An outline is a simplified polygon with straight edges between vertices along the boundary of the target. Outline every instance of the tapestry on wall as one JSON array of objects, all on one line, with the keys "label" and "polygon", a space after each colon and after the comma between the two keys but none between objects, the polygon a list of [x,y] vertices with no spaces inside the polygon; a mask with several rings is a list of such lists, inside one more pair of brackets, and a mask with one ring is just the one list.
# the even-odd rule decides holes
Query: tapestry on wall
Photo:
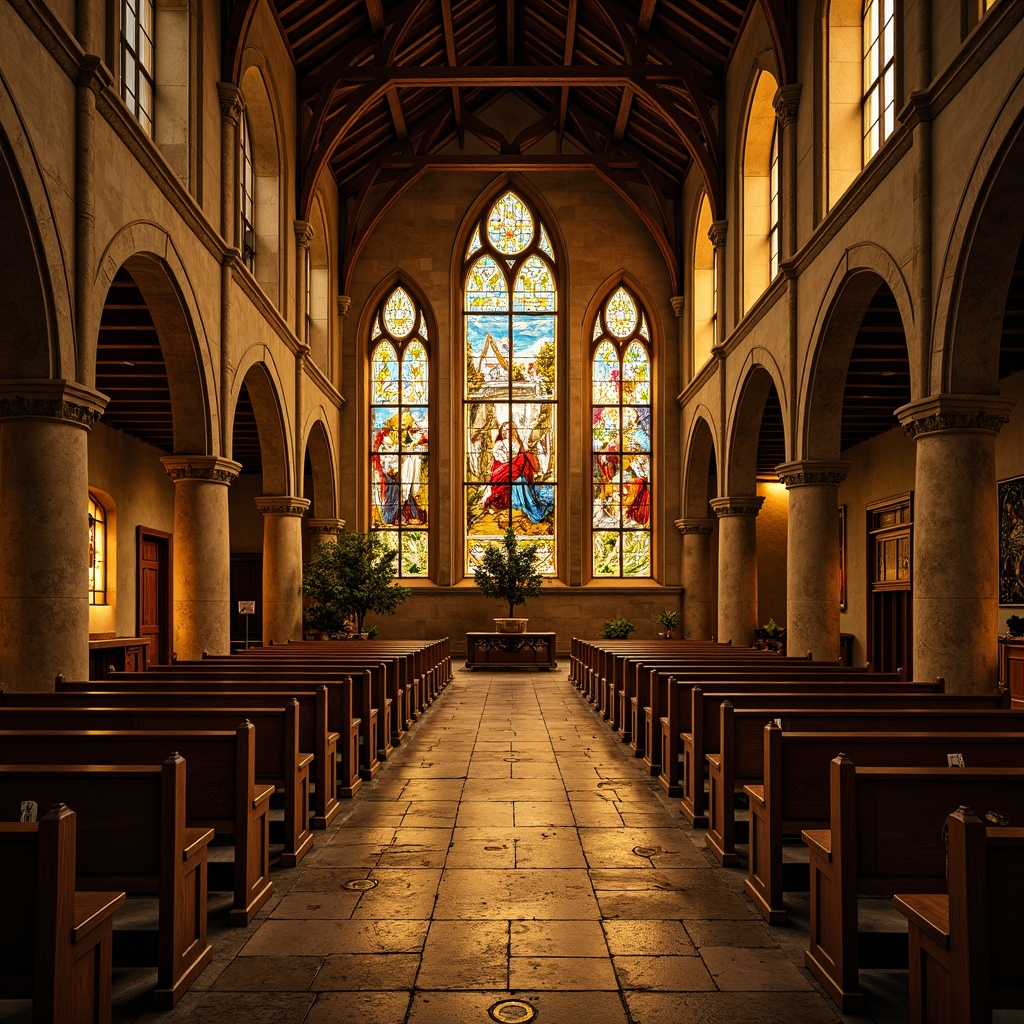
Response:
[{"label": "tapestry on wall", "polygon": [[1024,476],[998,483],[999,521],[999,605],[1024,605]]}]

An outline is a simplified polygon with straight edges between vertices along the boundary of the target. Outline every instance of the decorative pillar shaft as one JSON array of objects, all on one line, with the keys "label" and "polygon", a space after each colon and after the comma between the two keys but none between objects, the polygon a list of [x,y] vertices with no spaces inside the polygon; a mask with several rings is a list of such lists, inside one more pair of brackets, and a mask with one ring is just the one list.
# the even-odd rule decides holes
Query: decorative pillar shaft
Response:
[{"label": "decorative pillar shaft", "polygon": [[200,659],[204,651],[213,654],[230,654],[230,545],[228,488],[241,470],[240,464],[219,456],[164,456],[161,461],[175,486],[173,569],[174,648],[180,660]]},{"label": "decorative pillar shaft", "polygon": [[308,499],[290,496],[265,496],[254,499],[263,516],[263,644],[282,643],[302,639],[302,517],[311,505]]},{"label": "decorative pillar shaft", "polygon": [[788,260],[794,256],[797,246],[797,220],[796,127],[801,85],[796,83],[780,87],[772,102],[776,112],[780,136],[782,216],[781,259]]},{"label": "decorative pillar shaft", "polygon": [[690,639],[710,639],[714,634],[713,584],[714,572],[711,556],[711,537],[715,522],[710,519],[678,519],[675,525],[683,537],[683,581],[685,589],[683,608],[682,631],[684,636]]},{"label": "decorative pillar shaft", "polygon": [[79,384],[61,380],[25,380],[0,383],[0,679],[12,690],[52,690],[57,673],[73,679],[88,679],[89,598],[88,593],[89,544],[87,514],[88,488],[88,431],[107,403],[106,397]]},{"label": "decorative pillar shaft", "polygon": [[724,344],[726,334],[725,269],[725,248],[727,229],[727,221],[723,220],[713,221],[708,236],[713,246],[713,251],[715,282],[716,315],[715,334],[715,346]]},{"label": "decorative pillar shaft", "polygon": [[295,220],[294,225],[296,244],[296,287],[295,334],[301,344],[308,345],[308,331],[307,316],[309,283],[308,278],[308,258],[310,243],[314,234],[312,226],[309,222],[302,220]]},{"label": "decorative pillar shaft", "polygon": [[992,692],[997,680],[998,588],[998,511],[996,505],[995,439],[1015,403],[1012,398],[996,395],[938,395],[907,404],[896,411],[906,433],[916,440],[913,553],[914,676],[923,680],[943,676],[949,692]]},{"label": "decorative pillar shaft", "polygon": [[840,562],[838,519],[838,489],[849,468],[849,463],[810,461],[796,461],[776,467],[779,479],[787,487],[789,500],[787,556],[787,619],[786,624],[787,654],[800,657],[810,651],[814,660],[838,660],[840,653]]},{"label": "decorative pillar shaft", "polygon": [[218,83],[217,87],[220,99],[222,120],[221,152],[221,233],[226,245],[240,249],[239,182],[238,166],[239,144],[239,120],[245,108],[245,100],[239,88],[231,83]]},{"label": "decorative pillar shaft", "polygon": [[751,646],[757,626],[757,563],[756,518],[764,501],[763,497],[751,495],[713,499],[710,504],[719,520],[718,640],[742,646]]},{"label": "decorative pillar shaft", "polygon": [[677,339],[680,355],[680,380],[684,383],[689,382],[693,374],[693,359],[692,344],[687,326],[685,295],[673,295],[671,299],[672,308],[677,321]]}]

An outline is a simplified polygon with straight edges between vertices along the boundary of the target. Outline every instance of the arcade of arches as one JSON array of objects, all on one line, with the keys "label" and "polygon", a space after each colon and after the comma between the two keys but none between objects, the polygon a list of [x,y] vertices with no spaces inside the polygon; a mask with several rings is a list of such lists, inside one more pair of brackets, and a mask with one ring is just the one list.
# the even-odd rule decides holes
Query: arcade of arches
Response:
[{"label": "arcade of arches", "polygon": [[[393,547],[411,596],[383,635],[463,637],[490,624],[471,579],[481,549],[508,524],[540,545],[548,583],[526,612],[567,643],[619,615],[653,637],[659,610],[678,607],[686,635],[747,643],[769,618],[784,627],[789,651],[897,667],[964,691],[992,689],[1002,623],[1024,603],[1024,246],[1024,5],[1010,0],[882,3],[707,2],[700,24],[677,2],[409,3],[393,21],[392,3],[237,0],[228,3],[13,0],[0,6],[0,210],[3,227],[0,335],[0,679],[11,689],[50,689],[55,675],[86,676],[90,638],[148,636],[151,661],[227,651],[246,634],[264,644],[302,636],[301,571],[315,544],[345,530],[375,530]],[[257,601],[253,617],[236,614],[240,599]]]}]

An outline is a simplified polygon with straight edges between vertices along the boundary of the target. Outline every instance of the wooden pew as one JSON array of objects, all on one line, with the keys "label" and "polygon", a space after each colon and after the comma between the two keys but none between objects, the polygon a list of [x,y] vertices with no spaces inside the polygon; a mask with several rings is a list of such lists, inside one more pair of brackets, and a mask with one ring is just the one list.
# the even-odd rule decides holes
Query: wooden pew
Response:
[{"label": "wooden pew", "polygon": [[[241,672],[242,678],[227,678],[219,670],[208,674],[198,670],[178,674],[166,673],[154,678],[146,674],[122,673],[101,682],[57,680],[57,692],[76,692],[93,691],[100,685],[104,691],[217,692],[230,692],[255,695],[256,703],[264,703],[261,693],[285,693],[298,697],[301,693],[321,688],[326,690],[327,714],[327,728],[341,737],[339,747],[343,752],[347,746],[344,741],[354,722],[358,728],[356,765],[359,775],[365,779],[372,778],[381,766],[376,754],[377,713],[373,703],[372,677],[366,672],[335,679],[319,679],[265,678],[260,674],[251,677]],[[341,760],[338,778],[339,787],[343,787],[352,761]],[[368,705],[370,709],[368,718],[360,712]]]},{"label": "wooden pew", "polygon": [[705,839],[710,850],[725,867],[737,864],[736,842],[745,839],[735,817],[734,794],[764,783],[764,726],[779,715],[784,727],[796,730],[844,733],[860,722],[864,730],[916,732],[934,728],[946,731],[968,730],[967,721],[973,722],[975,731],[1012,731],[1015,727],[1009,711],[1000,710],[971,709],[944,716],[942,712],[903,711],[886,711],[884,721],[865,708],[838,716],[832,710],[808,709],[765,714],[765,709],[744,709],[738,712],[726,701],[720,707],[720,753],[705,756],[708,772],[708,826]]},{"label": "wooden pew", "polygon": [[[706,754],[718,754],[721,749],[720,705],[728,700],[734,711],[750,708],[764,711],[766,722],[780,711],[803,708],[832,709],[837,715],[845,709],[877,708],[936,710],[997,709],[1009,707],[1008,692],[986,694],[905,693],[866,682],[846,683],[822,683],[811,693],[778,693],[769,699],[761,692],[741,692],[732,688],[692,687],[688,716],[680,713],[674,688],[668,691],[668,713],[663,721],[662,736],[663,747],[661,785],[671,795],[681,795],[681,811],[694,828],[707,828],[707,812],[704,791],[707,774]],[[689,721],[689,732],[681,727]]]},{"label": "wooden pew", "polygon": [[895,905],[908,919],[910,1023],[915,1024],[991,1024],[994,1009],[1024,1009],[1024,932],[1021,928],[1020,909],[1024,902],[1024,828],[989,827],[968,808],[961,807],[947,818],[948,854],[948,896],[934,893],[893,896]]},{"label": "wooden pew", "polygon": [[[748,870],[745,889],[770,925],[786,923],[783,891],[809,890],[805,864],[783,864],[783,837],[799,835],[802,830],[827,825],[830,811],[829,763],[841,750],[859,765],[946,767],[948,754],[961,754],[969,767],[1024,766],[1024,717],[1014,712],[980,713],[853,712],[827,723],[828,731],[788,731],[772,723],[763,728],[763,783],[744,786],[750,803]],[[797,728],[820,724],[806,718]]]},{"label": "wooden pew", "polygon": [[[0,819],[19,818],[21,802],[29,798],[42,807],[62,802],[76,809],[76,887],[159,897],[159,925],[157,935],[157,985],[153,996],[156,1007],[167,1010],[177,1002],[212,958],[212,949],[207,942],[207,848],[214,835],[213,828],[186,828],[186,765],[184,758],[174,755],[158,766],[34,765],[0,765]],[[118,956],[118,933],[115,929],[115,962]]]},{"label": "wooden pew", "polygon": [[94,730],[0,731],[0,763],[24,765],[95,764],[117,765],[160,764],[170,750],[183,755],[187,765],[186,820],[191,827],[207,827],[233,838],[234,858],[229,877],[222,882],[214,870],[208,871],[209,888],[233,891],[233,904],[228,916],[231,925],[246,926],[272,893],[273,883],[269,876],[269,803],[274,787],[255,782],[255,729],[248,720],[232,731],[122,731]]},{"label": "wooden pew", "polygon": [[113,913],[126,902],[125,892],[75,891],[76,815],[60,803],[37,822],[0,822],[0,986],[0,999],[32,999],[34,1023],[47,1024],[78,1022],[85,1024],[111,1024]]},{"label": "wooden pew", "polygon": [[860,966],[882,966],[872,962],[868,933],[858,935],[857,896],[892,896],[899,892],[941,893],[946,891],[946,861],[942,830],[951,808],[964,804],[996,812],[1012,821],[1024,820],[1024,768],[913,768],[861,767],[841,755],[830,764],[830,828],[802,831],[810,856],[810,935],[804,963],[844,1013],[860,1012],[865,1002],[857,981]]},{"label": "wooden pew", "polygon": [[218,731],[234,731],[244,717],[254,726],[255,779],[258,784],[268,784],[282,791],[284,807],[282,866],[291,867],[299,863],[312,846],[313,835],[310,829],[310,770],[313,754],[300,751],[299,702],[293,698],[285,700],[280,707],[254,707],[248,700],[244,709],[215,707],[172,707],[150,700],[147,707],[142,695],[108,695],[106,706],[87,692],[41,695],[21,694],[15,705],[0,699],[0,730],[69,730]]}]

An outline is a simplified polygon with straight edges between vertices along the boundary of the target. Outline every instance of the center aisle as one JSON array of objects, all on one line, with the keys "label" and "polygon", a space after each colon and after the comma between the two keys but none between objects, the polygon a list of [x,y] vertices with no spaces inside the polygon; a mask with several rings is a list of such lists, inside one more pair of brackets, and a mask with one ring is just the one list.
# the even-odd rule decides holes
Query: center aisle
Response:
[{"label": "center aisle", "polygon": [[693,831],[561,673],[475,673],[462,670],[370,784],[365,785],[298,868],[275,872],[276,894],[247,930],[221,929],[213,937],[217,957],[172,1013],[142,1015],[144,1020],[304,1024],[462,1024],[497,1020],[569,1024],[713,1024],[834,1022],[842,1019],[801,968],[792,929],[768,929],[740,890],[740,872],[725,872],[705,854],[702,834]]}]

